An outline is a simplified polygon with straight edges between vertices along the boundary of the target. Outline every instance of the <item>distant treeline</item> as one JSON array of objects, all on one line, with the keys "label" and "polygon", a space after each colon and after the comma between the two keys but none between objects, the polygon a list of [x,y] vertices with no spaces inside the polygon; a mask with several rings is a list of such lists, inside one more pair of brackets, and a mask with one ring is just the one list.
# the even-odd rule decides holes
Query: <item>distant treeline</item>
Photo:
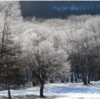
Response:
[{"label": "distant treeline", "polygon": [[70,15],[77,15],[88,14],[93,15],[100,14],[100,1],[21,1],[20,4],[21,4],[21,8],[23,17],[30,17],[34,16],[40,18],[66,18]]}]

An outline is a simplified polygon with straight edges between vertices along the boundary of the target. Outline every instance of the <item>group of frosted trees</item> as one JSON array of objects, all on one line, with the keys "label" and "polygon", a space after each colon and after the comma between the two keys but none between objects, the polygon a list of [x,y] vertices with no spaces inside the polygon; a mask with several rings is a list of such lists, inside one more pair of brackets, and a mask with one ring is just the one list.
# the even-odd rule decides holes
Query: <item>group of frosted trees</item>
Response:
[{"label": "group of frosted trees", "polygon": [[[40,88],[40,96],[43,97],[43,90],[45,82],[48,78],[52,78],[55,75],[64,75],[67,77],[68,74],[70,69],[70,63],[68,60],[68,55],[66,51],[60,47],[61,46],[56,47],[53,40],[52,34],[48,33],[43,33],[44,29],[40,31],[37,31],[39,30],[34,27],[36,27],[34,23],[26,21],[22,18],[20,8],[19,2],[11,1],[13,2],[6,2],[2,1],[4,2],[0,2],[0,81],[3,85],[7,86],[8,90],[9,99],[11,99],[10,89],[10,85],[13,83],[23,83],[24,80],[21,74],[20,69],[27,65],[32,73],[32,76],[36,78],[37,78],[40,83],[41,87]],[[18,71],[15,70],[19,69],[18,70]],[[23,79],[23,81],[20,80]],[[4,81],[3,83],[2,80]]]},{"label": "group of frosted trees", "polygon": [[36,25],[34,25],[34,26],[37,32],[43,32],[46,36],[48,32],[49,34],[50,35],[46,38],[48,39],[52,39],[50,40],[53,41],[55,49],[56,48],[60,47],[61,48],[67,53],[68,57],[68,61],[70,61],[71,69],[71,82],[76,81],[76,82],[80,81],[80,80],[84,82],[85,86],[86,84],[90,84],[90,81],[95,81],[100,80],[100,68],[99,63],[100,55],[100,28],[100,16],[98,15],[93,16],[89,15],[82,15],[80,16],[71,16],[66,19],[52,19],[44,20],[43,22],[39,21],[34,17],[32,18],[31,22]]},{"label": "group of frosted trees", "polygon": [[88,83],[90,83],[91,80],[100,80],[100,67],[99,63],[100,55],[99,56],[100,44],[100,16],[76,16],[72,17],[74,16],[70,17],[70,19],[73,23],[74,27],[72,26],[71,32],[67,33],[69,34],[70,33],[69,37],[70,39],[70,43],[72,47],[72,49],[70,51],[69,59],[71,62],[72,70],[77,80],[77,76],[78,77],[80,73],[82,77],[82,79],[85,85]]},{"label": "group of frosted trees", "polygon": [[37,78],[41,86],[40,89],[40,96],[43,97],[43,90],[45,82],[49,79],[51,79],[55,76],[64,76],[66,79],[70,74],[72,83],[74,77],[76,82],[77,82],[81,75],[81,78],[84,83],[85,84],[90,83],[91,80],[100,80],[100,68],[99,64],[100,54],[100,22],[100,17],[99,15],[93,16],[90,15],[72,16],[66,19],[39,19],[34,17],[30,19],[32,20],[25,19],[21,16],[21,12],[19,2],[12,1],[8,2],[0,2],[0,83],[2,82],[3,78],[7,78],[3,81],[3,85],[5,82],[8,89],[9,99],[11,99],[10,93],[10,89],[9,87],[11,83],[21,83],[25,82],[24,76],[21,75],[23,75],[21,71],[13,72],[16,68],[20,70],[20,69],[25,67],[26,66],[28,67],[32,75],[33,79],[33,81]]}]

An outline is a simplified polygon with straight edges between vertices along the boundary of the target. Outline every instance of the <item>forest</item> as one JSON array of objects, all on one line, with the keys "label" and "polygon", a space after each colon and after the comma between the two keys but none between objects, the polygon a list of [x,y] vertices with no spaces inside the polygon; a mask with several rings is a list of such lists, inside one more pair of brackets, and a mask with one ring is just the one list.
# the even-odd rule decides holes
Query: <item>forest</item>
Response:
[{"label": "forest", "polygon": [[[43,91],[45,82],[48,80],[52,81],[53,77],[58,76],[60,76],[62,81],[63,82],[68,80],[68,77],[71,77],[71,82],[79,82],[80,78],[84,85],[86,85],[91,84],[91,81],[96,81],[100,80],[100,64],[99,66],[100,60],[100,15],[82,15],[78,16],[72,15],[65,19],[56,18],[50,19],[36,18],[34,15],[31,19],[25,18],[25,20],[22,16],[19,2],[11,1],[4,1],[0,2],[0,89],[8,89],[8,91],[9,99],[11,99],[10,89],[19,87],[20,85],[24,85],[30,81],[35,85],[36,85],[36,81],[37,79],[40,86],[41,84],[40,93],[40,97],[44,97]],[[61,78],[64,77],[63,79]],[[27,79],[30,78],[32,79]]]},{"label": "forest", "polygon": [[24,17],[29,17],[29,16],[31,17],[36,16],[38,18],[43,18],[47,19],[52,18],[60,18],[64,19],[71,15],[80,15],[85,14],[90,15],[88,14],[93,15],[100,14],[100,1],[33,1],[35,2],[31,1],[20,1],[21,8],[22,14],[23,17],[26,18]]}]

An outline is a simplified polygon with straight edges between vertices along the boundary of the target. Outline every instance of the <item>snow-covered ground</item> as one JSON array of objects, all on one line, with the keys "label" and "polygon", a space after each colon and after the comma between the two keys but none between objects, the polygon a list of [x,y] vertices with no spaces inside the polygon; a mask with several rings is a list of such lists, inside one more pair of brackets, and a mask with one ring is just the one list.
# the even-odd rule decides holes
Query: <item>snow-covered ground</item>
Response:
[{"label": "snow-covered ground", "polygon": [[[100,99],[100,81],[96,82],[92,82],[92,84],[85,86],[87,85],[83,85],[83,83],[66,83],[62,84],[64,83],[50,84],[45,84],[44,93],[44,95],[51,96],[58,95],[65,96],[62,98],[63,97],[58,98],[58,97],[55,99]],[[39,91],[40,87],[33,87],[35,88],[30,88],[22,90],[11,90],[11,94],[14,96],[23,95],[39,95]],[[0,96],[7,96],[7,91],[0,91]],[[49,99],[51,99],[50,97]]]}]

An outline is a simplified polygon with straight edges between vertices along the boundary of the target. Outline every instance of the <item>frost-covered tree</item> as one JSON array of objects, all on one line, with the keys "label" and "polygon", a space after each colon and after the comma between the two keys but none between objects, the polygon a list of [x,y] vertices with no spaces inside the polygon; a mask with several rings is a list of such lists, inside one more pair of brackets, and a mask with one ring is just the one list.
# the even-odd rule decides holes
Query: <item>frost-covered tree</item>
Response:
[{"label": "frost-covered tree", "polygon": [[40,97],[41,97],[45,96],[43,94],[43,90],[45,82],[47,79],[51,79],[56,75],[63,75],[68,76],[70,69],[70,64],[67,60],[68,56],[66,52],[62,49],[61,48],[57,49],[54,47],[54,43],[52,42],[48,39],[47,40],[46,34],[41,33],[37,32],[39,31],[35,32],[31,29],[29,31],[28,29],[25,35],[26,36],[27,33],[27,37],[23,38],[26,40],[23,42],[24,50],[28,51],[27,52],[27,62],[29,65],[32,71],[32,74],[37,78],[40,83],[41,87],[40,88]]},{"label": "frost-covered tree", "polygon": [[20,8],[19,2],[11,1],[3,1],[1,2],[0,3],[0,76],[1,78],[1,73],[4,72],[6,72],[7,78],[5,79],[9,79],[5,82],[8,84],[8,91],[9,99],[11,99],[10,89],[9,84],[10,84],[9,73],[11,73],[10,68],[12,68],[16,65],[17,66],[19,58],[20,58],[20,47],[21,49],[19,42],[18,44],[18,39],[16,39],[16,36],[18,36],[15,31],[16,31],[16,26],[18,23],[19,22],[22,20]]}]

